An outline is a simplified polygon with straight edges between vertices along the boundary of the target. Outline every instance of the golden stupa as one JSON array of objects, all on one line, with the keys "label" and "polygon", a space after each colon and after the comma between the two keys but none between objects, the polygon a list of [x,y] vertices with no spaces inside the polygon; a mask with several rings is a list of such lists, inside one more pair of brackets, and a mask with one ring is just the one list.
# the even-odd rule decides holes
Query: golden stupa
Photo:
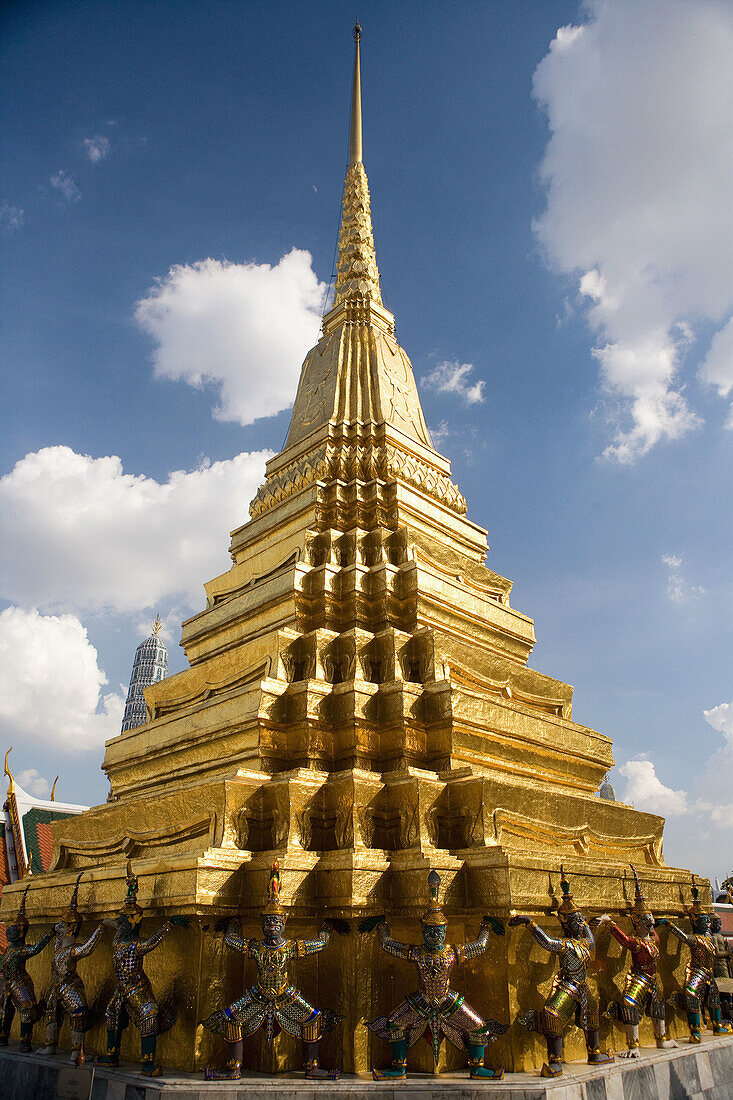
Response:
[{"label": "golden stupa", "polygon": [[[629,862],[637,866],[647,901],[655,911],[680,914],[689,895],[690,873],[665,866],[662,851],[663,819],[595,794],[613,761],[610,738],[572,720],[572,687],[527,666],[535,640],[533,620],[510,605],[511,582],[486,568],[487,532],[467,517],[466,501],[451,479],[450,463],[432,447],[409,359],[395,338],[395,318],[382,304],[362,146],[359,40],[357,36],[352,101],[350,158],[344,190],[334,302],[323,318],[322,338],[305,358],[285,448],[267,464],[266,479],[250,506],[251,519],[231,534],[231,569],[206,584],[206,608],[183,624],[182,644],[191,667],[146,689],[148,722],[108,741],[103,767],[112,785],[108,803],[55,825],[55,863],[32,883],[26,908],[32,925],[48,925],[63,913],[80,870],[79,906],[90,920],[115,914],[123,902],[126,860],[133,861],[148,933],[170,912],[189,914],[192,927],[170,936],[145,964],[159,999],[173,999],[179,1017],[158,1045],[162,1064],[190,1070],[225,1055],[223,1045],[198,1023],[222,1003],[231,1001],[252,977],[223,945],[218,919],[240,913],[246,934],[256,935],[273,857],[279,857],[289,937],[315,931],[326,914],[351,919],[353,935],[333,937],[327,951],[298,963],[292,978],[314,1004],[344,1013],[343,1026],[323,1041],[322,1062],[361,1072],[389,1057],[362,1022],[388,1010],[412,987],[412,969],[380,952],[374,936],[356,935],[356,918],[386,911],[395,936],[414,940],[428,896],[427,872],[439,871],[450,939],[472,938],[484,912],[505,920],[512,911],[529,912],[554,929],[561,861],[586,915],[621,909],[634,898]],[[526,1070],[543,1060],[543,1042],[512,1021],[521,1011],[541,1005],[555,966],[524,931],[510,930],[456,977],[480,1012],[513,1026],[487,1053],[487,1062]],[[78,966],[97,1013],[87,1046],[104,1049],[103,1010],[109,990],[109,943]],[[246,1067],[298,1068],[301,1055],[297,1042],[279,1034],[270,1053],[259,1038],[244,1048]],[[615,996],[627,962],[615,941],[599,943],[595,976],[603,994]],[[3,920],[16,911],[23,882],[2,891]],[[679,948],[668,946],[663,980],[684,965]],[[131,1026],[123,1038],[123,1058],[136,1058],[138,1035]],[[42,992],[48,963],[42,955],[29,966]],[[410,1052],[410,1066],[431,1068],[430,1049]],[[580,1031],[565,1044],[570,1057],[585,1057]]]}]

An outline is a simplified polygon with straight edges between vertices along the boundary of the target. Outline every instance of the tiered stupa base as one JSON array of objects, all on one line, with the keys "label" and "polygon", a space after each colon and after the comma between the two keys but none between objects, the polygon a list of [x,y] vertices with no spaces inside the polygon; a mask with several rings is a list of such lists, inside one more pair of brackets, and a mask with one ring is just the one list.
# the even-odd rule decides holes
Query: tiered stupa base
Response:
[{"label": "tiered stupa base", "polygon": [[[315,1006],[332,1009],[345,1016],[340,1028],[322,1040],[322,1064],[362,1073],[389,1061],[389,1050],[363,1023],[388,1012],[415,988],[414,967],[381,952],[375,933],[359,936],[355,926],[364,915],[386,912],[396,939],[420,941],[419,917],[427,904],[427,873],[434,868],[440,873],[450,943],[473,939],[485,911],[506,922],[512,911],[529,912],[550,931],[560,934],[559,923],[545,912],[559,888],[555,859],[494,845],[473,851],[348,849],[316,852],[290,848],[281,859],[282,896],[289,913],[285,935],[295,939],[312,937],[324,915],[343,916],[351,921],[352,935],[333,934],[327,950],[292,964],[291,980]],[[144,920],[141,935],[150,935],[168,912],[188,913],[192,918],[190,929],[175,929],[145,963],[158,999],[176,1005],[178,1015],[173,1028],[159,1039],[160,1061],[187,1071],[200,1070],[208,1063],[223,1064],[227,1052],[223,1041],[199,1025],[212,1011],[235,1000],[256,978],[252,966],[224,947],[220,919],[240,913],[244,937],[260,937],[260,913],[275,850],[254,851],[246,858],[234,847],[208,847],[209,831],[201,832],[199,853],[165,854],[161,832],[140,830],[122,846],[132,853],[140,885],[139,899],[152,914]],[[487,1048],[487,1064],[525,1073],[539,1066],[545,1057],[543,1041],[515,1021],[527,1008],[541,1008],[555,972],[554,958],[543,953],[524,929],[507,929],[504,936],[491,935],[488,952],[455,970],[453,984],[481,1014],[511,1025],[507,1033]],[[621,865],[568,854],[562,856],[576,899],[589,917],[624,908],[630,888]],[[104,1044],[103,1010],[112,991],[109,935],[93,956],[78,963],[93,1012],[88,1045],[100,1051]],[[262,788],[250,775],[195,792],[202,822],[208,809],[217,821],[237,821],[239,807]],[[90,869],[82,881],[89,921],[115,914],[124,891],[124,866]],[[616,941],[600,935],[590,979],[602,1004],[620,997],[628,961]],[[679,895],[689,887],[688,873],[664,867],[645,867],[641,875],[647,900],[658,913],[680,911]],[[271,1071],[300,1069],[301,1044],[280,1033],[269,1050],[261,1033],[246,1043],[245,1065]],[[56,920],[55,899],[67,899],[76,876],[77,853],[73,872],[55,871],[34,883],[33,904]],[[660,973],[666,991],[680,988],[687,955],[663,928]],[[274,778],[271,783],[295,785],[300,794],[291,793],[289,805],[295,810],[304,787],[317,786],[318,776],[300,771]],[[433,1068],[430,1046],[421,1042],[410,1051],[408,1066],[428,1073]],[[47,985],[48,960],[42,955],[28,962],[40,996]],[[122,1057],[131,1061],[139,1056],[139,1033],[130,1025],[123,1036]],[[466,1065],[466,1055],[443,1043],[440,1068],[458,1069]],[[564,1047],[570,1059],[584,1058],[583,1034],[571,1027]],[[623,1046],[623,1030],[603,1021],[602,1046]],[[683,1015],[669,1012],[669,1033],[680,1040],[687,1036]],[[642,1042],[653,1043],[650,1021],[642,1021]],[[156,855],[143,851],[146,839],[162,845]],[[102,820],[120,808],[112,805],[96,810]],[[37,1025],[34,1043],[43,1045],[43,1023]],[[48,925],[33,925],[32,939]],[[187,808],[183,796],[178,803],[182,818]],[[415,776],[393,777],[404,783]],[[69,1040],[63,1030],[60,1047]]]}]

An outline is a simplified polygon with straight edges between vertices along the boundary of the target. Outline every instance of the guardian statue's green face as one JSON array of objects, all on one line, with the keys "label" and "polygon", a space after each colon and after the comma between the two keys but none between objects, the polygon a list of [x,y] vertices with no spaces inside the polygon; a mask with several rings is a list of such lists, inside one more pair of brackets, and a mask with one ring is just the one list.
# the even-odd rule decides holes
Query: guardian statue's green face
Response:
[{"label": "guardian statue's green face", "polygon": [[423,924],[423,937],[424,945],[427,950],[440,950],[445,944],[447,930],[445,925],[429,925]]}]

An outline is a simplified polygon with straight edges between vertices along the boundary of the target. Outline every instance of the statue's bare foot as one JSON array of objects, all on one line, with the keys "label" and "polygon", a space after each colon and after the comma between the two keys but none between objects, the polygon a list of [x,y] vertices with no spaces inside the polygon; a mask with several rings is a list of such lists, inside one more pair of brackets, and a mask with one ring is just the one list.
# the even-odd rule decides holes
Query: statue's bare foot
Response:
[{"label": "statue's bare foot", "polygon": [[660,1038],[656,1040],[656,1044],[659,1049],[669,1049],[678,1048],[677,1042],[670,1038]]},{"label": "statue's bare foot", "polygon": [[640,1051],[638,1047],[633,1047],[621,1052],[619,1056],[626,1059],[638,1059],[640,1056]]}]

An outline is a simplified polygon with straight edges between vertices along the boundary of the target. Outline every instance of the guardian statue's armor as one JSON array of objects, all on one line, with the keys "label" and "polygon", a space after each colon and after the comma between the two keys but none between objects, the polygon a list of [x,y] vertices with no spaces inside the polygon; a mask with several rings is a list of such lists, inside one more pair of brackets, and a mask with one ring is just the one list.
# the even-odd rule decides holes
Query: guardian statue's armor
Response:
[{"label": "guardian statue's armor", "polygon": [[[712,973],[716,955],[715,943],[710,933],[711,925],[711,914],[702,908],[699,898],[699,892],[693,877],[692,891],[693,901],[692,907],[686,907],[693,931],[689,935],[676,925],[666,919],[657,923],[668,924],[671,933],[690,948],[690,960],[687,964],[682,995],[682,1001],[687,1015],[691,1044],[701,1043],[701,1016],[703,1008],[707,1008],[713,1023],[713,1031],[715,1035],[729,1034],[729,1029],[723,1025],[719,990]],[[678,995],[674,993],[669,1002],[676,1007],[679,1001]]]},{"label": "guardian statue's armor", "polygon": [[563,897],[557,913],[565,935],[561,938],[551,937],[530,918],[525,916],[515,916],[510,919],[510,925],[526,924],[534,938],[543,949],[559,956],[559,968],[554,980],[551,994],[542,1010],[526,1012],[519,1020],[531,1031],[536,1031],[545,1037],[548,1057],[541,1070],[541,1077],[559,1077],[562,1073],[562,1057],[563,1037],[566,1027],[573,1021],[585,1034],[589,1064],[603,1064],[613,1061],[613,1054],[600,1052],[599,1039],[600,1023],[598,1006],[590,991],[587,980],[587,972],[594,943],[593,935],[583,915],[575,904],[561,866],[561,886]]},{"label": "guardian statue's armor", "polygon": [[103,1064],[118,1065],[122,1032],[131,1020],[140,1032],[141,1054],[141,1072],[148,1076],[159,1076],[162,1069],[155,1063],[156,1037],[172,1025],[173,1019],[168,1013],[161,1013],[143,966],[144,957],[159,946],[175,925],[188,927],[187,917],[171,917],[150,937],[140,941],[139,934],[143,911],[137,904],[138,881],[128,860],[126,880],[128,891],[123,908],[116,922],[116,932],[112,949],[112,958],[116,987],[105,1013],[107,1032],[107,1051],[99,1060]]},{"label": "guardian statue's armor", "polygon": [[16,919],[6,930],[8,946],[0,958],[0,973],[4,980],[4,1004],[0,1037],[0,1046],[8,1045],[12,1022],[16,1009],[20,1018],[20,1051],[30,1053],[33,1027],[39,1014],[33,981],[26,971],[26,961],[41,952],[53,937],[53,932],[45,933],[36,944],[26,944],[25,939],[30,925],[25,915],[26,898],[30,886],[26,886]]},{"label": "guardian statue's armor", "polygon": [[623,994],[620,1001],[611,1002],[604,1014],[607,1018],[620,1020],[626,1027],[627,1050],[624,1056],[630,1058],[639,1058],[639,1029],[640,1019],[644,1012],[651,1017],[657,1048],[676,1047],[676,1043],[666,1037],[665,1009],[662,989],[657,974],[657,967],[660,951],[659,940],[655,930],[654,916],[647,907],[636,872],[632,865],[635,882],[635,901],[629,913],[636,935],[629,936],[606,914],[599,919],[599,925],[608,924],[613,937],[631,953],[632,965],[626,975]]},{"label": "guardian statue's armor", "polygon": [[245,991],[244,995],[225,1009],[214,1012],[202,1023],[210,1030],[221,1033],[229,1045],[230,1056],[224,1070],[220,1071],[207,1067],[205,1074],[207,1080],[241,1078],[243,1039],[265,1027],[269,1046],[278,1027],[303,1042],[305,1076],[309,1079],[339,1079],[340,1070],[324,1070],[319,1066],[318,1053],[319,1043],[323,1034],[334,1029],[342,1018],[331,1010],[316,1010],[288,980],[288,967],[291,960],[319,952],[327,946],[331,929],[349,931],[345,922],[324,921],[318,936],[311,940],[286,940],[283,935],[286,912],[280,900],[280,880],[278,862],[274,862],[270,879],[267,904],[262,912],[262,940],[246,940],[240,935],[235,920],[229,923],[224,942],[231,949],[254,961],[257,969],[257,983]]},{"label": "guardian statue's armor", "polygon": [[98,944],[104,931],[104,925],[100,924],[85,943],[80,945],[77,941],[82,921],[77,905],[79,883],[82,877],[81,873],[77,878],[69,908],[60,922],[55,925],[56,939],[51,967],[52,984],[46,1000],[46,1046],[39,1053],[54,1054],[64,1014],[68,1014],[71,1033],[71,1049],[70,1060],[79,1066],[84,1063],[83,1039],[88,1026],[88,1009],[84,985],[77,971],[77,961],[90,955]]},{"label": "guardian statue's armor", "polygon": [[455,1047],[468,1051],[471,1077],[501,1079],[503,1068],[491,1069],[483,1065],[486,1045],[507,1030],[507,1026],[492,1020],[485,1021],[448,983],[454,965],[478,956],[486,950],[492,924],[503,935],[503,926],[490,918],[484,917],[476,941],[457,946],[445,944],[447,923],[439,904],[440,877],[434,870],[429,873],[430,904],[422,920],[423,945],[402,943],[391,938],[384,917],[370,918],[361,923],[360,930],[367,933],[376,925],[383,951],[414,964],[418,977],[418,989],[387,1016],[379,1017],[365,1026],[390,1043],[393,1056],[392,1067],[382,1070],[373,1070],[373,1079],[406,1079],[407,1051],[430,1029],[434,1060],[437,1066],[442,1035]]},{"label": "guardian statue's armor", "polygon": [[730,950],[727,939],[722,932],[722,922],[720,916],[713,916],[711,923],[711,935],[716,948],[716,958],[713,968],[713,974],[720,992],[722,1016],[730,1020],[733,1016],[732,994],[733,990],[733,970]]}]

